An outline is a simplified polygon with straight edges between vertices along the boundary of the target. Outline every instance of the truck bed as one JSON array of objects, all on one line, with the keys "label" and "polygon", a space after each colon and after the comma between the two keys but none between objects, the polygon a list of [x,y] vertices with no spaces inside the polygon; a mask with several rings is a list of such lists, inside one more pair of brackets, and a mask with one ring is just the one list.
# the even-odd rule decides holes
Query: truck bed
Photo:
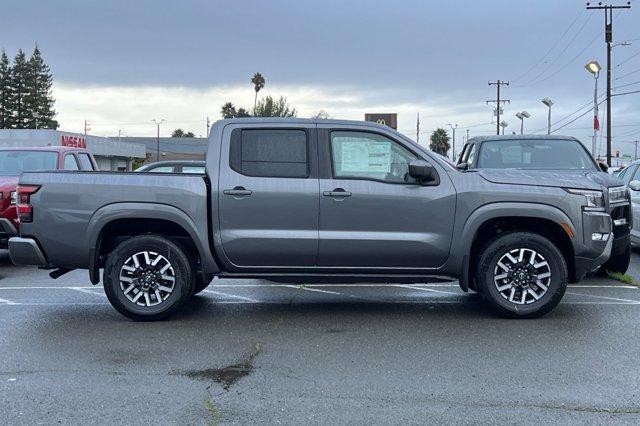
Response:
[{"label": "truck bed", "polygon": [[203,234],[207,236],[207,187],[203,176],[199,175],[156,173],[90,172],[25,172],[20,179],[20,185],[41,185],[40,189],[31,198],[35,218],[32,223],[24,223],[21,230],[21,236],[37,236],[37,241],[43,250],[49,263],[58,267],[88,268],[97,236],[93,227],[102,221],[116,219],[120,211],[128,211],[129,217],[136,208],[147,210],[152,202],[153,208],[160,216],[164,210],[175,211]]}]

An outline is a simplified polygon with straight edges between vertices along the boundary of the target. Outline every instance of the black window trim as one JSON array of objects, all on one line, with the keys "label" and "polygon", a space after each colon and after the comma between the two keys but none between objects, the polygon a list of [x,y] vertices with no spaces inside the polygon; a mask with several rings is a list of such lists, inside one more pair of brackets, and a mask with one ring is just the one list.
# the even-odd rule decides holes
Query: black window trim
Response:
[{"label": "black window trim", "polygon": [[370,181],[393,185],[424,186],[436,186],[440,184],[439,174],[434,166],[436,177],[435,181],[422,183],[420,182],[391,182],[380,179],[365,177],[336,177],[333,158],[332,133],[335,132],[351,132],[375,134],[386,138],[396,143],[417,157],[416,159],[425,161],[433,166],[433,162],[418,153],[417,152],[398,140],[382,132],[370,130],[347,128],[334,128],[328,129],[327,138],[327,142],[329,150],[329,156],[328,160],[330,163],[330,178],[333,180],[353,180]]},{"label": "black window trim", "polygon": [[[243,176],[255,178],[274,179],[309,179],[312,175],[311,170],[312,166],[311,161],[311,148],[309,128],[305,127],[237,127],[232,130],[229,140],[229,166],[231,170]],[[240,132],[240,151],[242,147],[242,132],[246,130],[287,130],[302,131],[305,133],[306,155],[306,176],[258,176],[246,174],[236,169],[232,163],[231,152],[231,145],[233,142],[234,132]]]}]

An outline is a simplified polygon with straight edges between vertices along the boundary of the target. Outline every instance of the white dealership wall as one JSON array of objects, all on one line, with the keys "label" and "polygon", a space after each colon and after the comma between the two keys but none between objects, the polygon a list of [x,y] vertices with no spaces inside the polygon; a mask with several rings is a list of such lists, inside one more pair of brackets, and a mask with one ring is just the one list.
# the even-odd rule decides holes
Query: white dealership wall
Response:
[{"label": "white dealership wall", "polygon": [[131,170],[132,159],[146,159],[146,150],[143,144],[119,141],[114,139],[77,133],[53,130],[13,129],[0,129],[0,147],[24,147],[47,146],[73,146],[86,147],[95,157],[100,170],[108,171]]}]

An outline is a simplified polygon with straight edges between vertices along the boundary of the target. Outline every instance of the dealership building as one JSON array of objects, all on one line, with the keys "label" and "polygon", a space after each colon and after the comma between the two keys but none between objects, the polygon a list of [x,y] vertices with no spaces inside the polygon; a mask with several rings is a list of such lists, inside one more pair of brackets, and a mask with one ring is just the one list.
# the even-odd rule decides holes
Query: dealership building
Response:
[{"label": "dealership building", "polygon": [[100,170],[107,171],[131,171],[132,163],[135,159],[146,160],[146,148],[143,144],[109,138],[62,131],[44,129],[40,130],[24,129],[0,129],[0,147],[21,147],[62,146],[87,148],[94,156]]},{"label": "dealership building", "polygon": [[145,147],[147,162],[155,162],[159,157],[159,161],[194,160],[205,160],[208,144],[208,138],[190,137],[123,137],[118,140],[130,143],[137,144],[141,144]]}]

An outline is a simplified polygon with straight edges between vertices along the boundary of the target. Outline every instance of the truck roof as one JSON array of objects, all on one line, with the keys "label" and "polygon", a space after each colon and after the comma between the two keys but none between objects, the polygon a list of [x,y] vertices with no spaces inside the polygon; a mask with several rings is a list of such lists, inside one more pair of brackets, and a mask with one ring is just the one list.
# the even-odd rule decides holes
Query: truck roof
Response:
[{"label": "truck roof", "polygon": [[502,140],[567,140],[580,141],[576,138],[571,136],[553,135],[543,134],[545,135],[531,134],[525,134],[523,135],[501,135],[479,136],[473,137],[469,139],[467,143],[476,142],[480,142]]},{"label": "truck roof", "polygon": [[289,123],[293,124],[297,123],[302,124],[316,124],[339,125],[350,125],[365,126],[393,131],[395,130],[385,125],[367,121],[351,120],[325,119],[307,118],[292,118],[270,117],[250,117],[248,118],[238,118],[224,119],[216,121],[214,125],[221,124],[219,125],[241,123]]}]

